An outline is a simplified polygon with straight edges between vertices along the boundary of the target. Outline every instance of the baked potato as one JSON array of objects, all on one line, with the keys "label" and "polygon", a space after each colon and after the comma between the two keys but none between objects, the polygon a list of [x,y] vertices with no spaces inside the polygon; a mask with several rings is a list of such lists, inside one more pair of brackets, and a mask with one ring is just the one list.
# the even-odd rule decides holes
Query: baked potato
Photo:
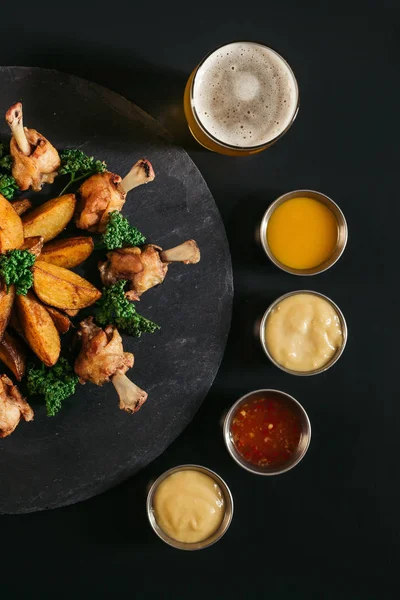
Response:
[{"label": "baked potato", "polygon": [[78,315],[79,311],[79,309],[64,309],[63,312],[64,312],[70,317],[76,317]]},{"label": "baked potato", "polygon": [[33,283],[34,291],[40,300],[49,305],[63,310],[68,309],[80,309],[89,306],[98,300],[101,296],[101,292],[95,288],[92,284],[72,271],[37,259],[32,269],[34,282]]},{"label": "baked potato", "polygon": [[21,381],[25,373],[26,365],[26,357],[23,344],[18,338],[13,336],[10,332],[6,331],[4,334],[3,338],[0,342],[0,361],[4,363],[12,372],[18,381]]},{"label": "baked potato", "polygon": [[8,292],[6,286],[4,282],[0,282],[0,340],[1,340],[11,317],[11,313],[15,296],[15,286],[13,285],[9,287]]},{"label": "baked potato", "polygon": [[21,337],[24,338],[23,332],[22,329],[15,306],[15,304],[11,312],[11,316],[10,317],[8,326],[16,333]]},{"label": "baked potato", "polygon": [[45,244],[42,250],[40,260],[62,267],[69,269],[76,267],[87,259],[93,251],[94,245],[92,238],[81,236],[77,237],[57,240]]},{"label": "baked potato", "polygon": [[0,194],[0,254],[10,250],[18,248],[23,244],[24,238],[23,225],[19,216],[9,201],[7,200]]},{"label": "baked potato", "polygon": [[32,202],[28,199],[18,199],[10,202],[10,203],[19,216],[23,215],[25,213],[29,210],[30,210],[32,206]]},{"label": "baked potato", "polygon": [[50,315],[57,329],[60,334],[66,333],[70,328],[71,322],[68,316],[57,309],[53,307],[45,306]]},{"label": "baked potato", "polygon": [[57,236],[67,225],[72,218],[75,209],[76,199],[74,194],[66,194],[66,195],[50,200],[30,211],[24,214],[22,218],[24,237],[40,236],[44,238],[44,242],[48,242]]},{"label": "baked potato", "polygon": [[16,307],[24,338],[32,350],[46,366],[53,366],[57,361],[59,357],[61,347],[59,334],[49,313],[44,305],[36,299],[33,293],[29,291],[26,296],[20,295],[16,295],[15,302]]},{"label": "baked potato", "polygon": [[25,239],[24,242],[20,248],[22,250],[28,250],[37,257],[41,254],[42,249],[44,242],[44,238],[39,236],[33,236],[35,237],[30,237]]}]

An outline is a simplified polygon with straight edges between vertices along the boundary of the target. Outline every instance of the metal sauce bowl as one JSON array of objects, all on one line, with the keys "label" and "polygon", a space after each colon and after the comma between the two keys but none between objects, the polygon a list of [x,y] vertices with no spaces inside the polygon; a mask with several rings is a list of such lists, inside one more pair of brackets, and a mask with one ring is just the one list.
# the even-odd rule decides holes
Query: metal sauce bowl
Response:
[{"label": "metal sauce bowl", "polygon": [[[260,342],[265,353],[272,363],[279,368],[289,374],[300,376],[306,376],[315,375],[323,372],[330,368],[338,361],[344,350],[347,342],[348,334],[347,325],[343,314],[337,305],[328,297],[318,292],[307,290],[298,290],[283,295],[273,302],[266,310],[260,323],[259,332]],[[340,320],[342,332],[342,345],[328,362],[318,369],[310,371],[298,371],[286,368],[275,360],[270,353],[266,342],[265,329],[268,318],[273,309],[278,306],[280,302],[289,297],[297,294],[309,294],[317,296],[329,302],[338,315]]]},{"label": "metal sauce bowl", "polygon": [[[269,259],[278,267],[284,271],[295,275],[306,276],[318,274],[324,272],[336,263],[343,253],[347,243],[348,235],[348,229],[346,220],[343,213],[337,204],[327,196],[319,192],[311,190],[296,190],[282,195],[271,204],[265,213],[260,224],[259,237],[262,246]],[[336,247],[333,253],[326,261],[321,264],[309,269],[297,269],[291,268],[277,260],[271,251],[268,243],[267,234],[268,223],[271,216],[277,207],[286,201],[298,197],[307,197],[318,201],[324,204],[332,211],[336,218],[338,226],[338,237]]]},{"label": "metal sauce bowl", "polygon": [[[232,457],[241,467],[254,474],[267,476],[285,473],[294,467],[302,460],[308,449],[311,438],[311,425],[306,411],[298,401],[287,393],[278,390],[270,389],[260,389],[248,393],[235,402],[227,414],[224,421],[223,430],[224,441],[229,452]],[[281,401],[293,411],[299,418],[302,430],[298,446],[296,450],[288,461],[279,466],[271,467],[266,466],[264,467],[257,466],[246,460],[236,449],[231,433],[231,427],[234,416],[237,410],[247,402],[260,399],[266,396],[274,396]]]},{"label": "metal sauce bowl", "polygon": [[[169,469],[163,473],[152,485],[148,493],[146,507],[149,521],[154,531],[164,542],[173,547],[182,550],[188,550],[190,551],[203,549],[212,545],[222,538],[229,527],[233,516],[233,500],[232,495],[225,481],[217,474],[213,471],[203,466],[190,464],[186,464]],[[181,542],[174,539],[167,535],[159,526],[156,520],[153,505],[154,496],[158,487],[166,478],[174,473],[182,471],[183,470],[191,470],[198,471],[214,480],[221,490],[224,498],[224,504],[225,510],[223,519],[218,529],[209,537],[204,540],[198,542],[188,543]]]}]

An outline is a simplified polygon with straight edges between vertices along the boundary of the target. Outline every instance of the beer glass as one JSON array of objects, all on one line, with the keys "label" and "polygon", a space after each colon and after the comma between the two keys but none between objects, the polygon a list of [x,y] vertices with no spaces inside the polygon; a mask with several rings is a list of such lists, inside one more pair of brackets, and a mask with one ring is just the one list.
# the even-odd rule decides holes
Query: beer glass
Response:
[{"label": "beer glass", "polygon": [[271,146],[286,133],[296,118],[299,106],[299,93],[296,79],[288,63],[276,52],[267,46],[254,42],[235,42],[221,46],[205,57],[190,75],[184,92],[184,109],[189,128],[195,139],[207,149],[226,155],[243,156],[257,153]]}]

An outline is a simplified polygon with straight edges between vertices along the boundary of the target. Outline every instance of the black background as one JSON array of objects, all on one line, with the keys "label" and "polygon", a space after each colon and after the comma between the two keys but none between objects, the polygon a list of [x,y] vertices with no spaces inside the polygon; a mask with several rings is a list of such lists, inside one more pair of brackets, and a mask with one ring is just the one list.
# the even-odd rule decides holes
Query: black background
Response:
[{"label": "black background", "polygon": [[[169,128],[199,166],[219,206],[230,240],[235,280],[234,315],[226,355],[211,392],[191,425],[157,461],[127,483],[87,502],[51,512],[0,518],[1,593],[20,598],[35,595],[42,597],[130,596],[140,598],[188,598],[206,594],[210,598],[397,598],[400,487],[398,468],[400,409],[398,386],[398,285],[399,196],[397,178],[399,167],[399,21],[394,2],[333,4],[290,1],[275,3],[192,3],[146,4],[114,2],[106,6],[36,5],[31,10],[2,3],[0,63],[57,68],[98,82],[130,98]],[[180,105],[185,81],[195,64],[216,45],[236,39],[250,39],[266,43],[280,52],[290,63],[300,84],[301,108],[294,126],[278,144],[260,155],[247,158],[224,157],[201,150],[187,135]],[[338,202],[347,217],[350,232],[348,246],[339,263],[327,273],[305,280],[277,271],[253,242],[254,229],[268,204],[280,193],[303,187],[320,190]],[[337,365],[326,373],[312,378],[295,378],[269,365],[252,334],[254,322],[277,295],[306,286],[329,295],[342,308],[349,326],[348,347]],[[261,387],[276,387],[292,394],[305,406],[313,427],[311,446],[303,462],[291,472],[275,478],[255,477],[236,466],[223,446],[219,422],[225,410],[243,393]],[[171,466],[189,461],[215,468],[229,483],[235,500],[235,518],[226,536],[216,546],[198,553],[186,553],[168,548],[150,530],[145,513],[146,488],[150,480]]]}]

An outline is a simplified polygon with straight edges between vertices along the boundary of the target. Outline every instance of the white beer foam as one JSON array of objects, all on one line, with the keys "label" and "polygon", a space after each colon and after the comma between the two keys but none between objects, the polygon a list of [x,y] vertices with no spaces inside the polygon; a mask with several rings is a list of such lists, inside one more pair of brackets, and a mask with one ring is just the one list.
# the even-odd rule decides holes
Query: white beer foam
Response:
[{"label": "white beer foam", "polygon": [[221,142],[232,146],[251,147],[267,143],[281,134],[289,125],[297,109],[298,93],[296,81],[290,69],[283,59],[271,49],[255,43],[245,42],[238,42],[227,45],[216,51],[207,58],[198,70],[195,79],[192,102],[200,121],[206,130]]}]

